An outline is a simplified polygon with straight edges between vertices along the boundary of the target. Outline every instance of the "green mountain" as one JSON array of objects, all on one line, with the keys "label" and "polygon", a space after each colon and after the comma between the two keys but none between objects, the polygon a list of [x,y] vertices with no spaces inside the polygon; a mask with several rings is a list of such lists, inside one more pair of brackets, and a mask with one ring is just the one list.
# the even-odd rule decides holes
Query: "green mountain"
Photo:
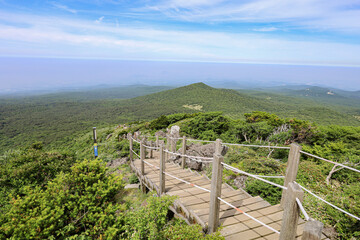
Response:
[{"label": "green mountain", "polygon": [[228,89],[218,89],[210,87],[202,83],[198,83],[170,90],[126,100],[127,105],[137,109],[144,108],[147,110],[142,115],[147,119],[159,114],[169,114],[177,112],[212,111],[221,111],[230,116],[240,118],[246,113],[254,111],[265,111],[270,113],[274,113],[282,117],[287,118],[296,117],[305,120],[313,121],[322,124],[359,125],[360,123],[351,113],[357,113],[354,109],[350,108],[345,111],[340,112],[334,107],[328,107],[311,100],[290,97],[277,94],[271,94],[246,90],[239,91]]},{"label": "green mountain", "polygon": [[[45,145],[56,145],[63,141],[69,141],[80,132],[86,131],[94,126],[100,127],[133,121],[154,119],[161,115],[183,112],[188,113],[203,111],[223,111],[226,115],[236,118],[242,118],[244,113],[255,111],[264,111],[276,114],[284,118],[290,118],[294,117],[315,122],[322,125],[333,124],[359,126],[360,122],[355,116],[360,116],[359,108],[340,105],[326,105],[310,99],[296,98],[273,93],[245,90],[241,92],[234,90],[213,88],[201,83],[190,85],[141,96],[149,91],[155,91],[156,87],[148,87],[133,88],[132,92],[128,90],[118,94],[109,100],[106,94],[95,94],[88,97],[82,93],[78,95],[67,93],[63,95],[59,94],[25,98],[0,100],[0,146],[2,151],[21,145],[26,145],[36,140],[44,141]],[[138,94],[136,98],[126,99],[119,99],[131,96],[131,94]]]}]

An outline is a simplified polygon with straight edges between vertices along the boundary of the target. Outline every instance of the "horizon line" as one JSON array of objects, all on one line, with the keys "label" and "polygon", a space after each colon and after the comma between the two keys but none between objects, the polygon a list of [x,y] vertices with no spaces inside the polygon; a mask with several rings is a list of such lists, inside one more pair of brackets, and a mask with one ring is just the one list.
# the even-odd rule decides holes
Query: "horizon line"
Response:
[{"label": "horizon line", "polygon": [[149,62],[167,62],[190,63],[210,63],[227,64],[225,63],[232,64],[240,64],[263,65],[280,65],[289,66],[322,67],[335,67],[356,68],[360,68],[360,64],[356,65],[350,64],[336,64],[306,63],[272,62],[265,62],[267,61],[262,62],[241,60],[237,61],[225,60],[204,60],[182,59],[183,60],[177,59],[148,59],[132,58],[134,59],[128,58],[129,59],[123,58],[117,58],[95,57],[70,57],[48,56],[22,56],[4,55],[0,55],[0,58],[13,58],[36,59],[57,59],[80,60],[99,60],[118,61]]}]

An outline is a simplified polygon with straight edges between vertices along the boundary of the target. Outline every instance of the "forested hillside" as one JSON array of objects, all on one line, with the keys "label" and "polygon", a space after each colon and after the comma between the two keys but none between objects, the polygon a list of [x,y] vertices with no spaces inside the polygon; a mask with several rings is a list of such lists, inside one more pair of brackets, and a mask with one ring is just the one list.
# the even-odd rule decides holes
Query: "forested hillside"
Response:
[{"label": "forested hillside", "polygon": [[[253,92],[244,90],[240,93],[234,90],[212,88],[202,83],[198,83],[178,88],[145,95],[150,92],[166,89],[166,87],[130,87],[126,89],[111,89],[100,92],[93,91],[82,93],[66,93],[16,99],[4,99],[0,101],[0,152],[18,146],[23,146],[34,141],[43,141],[47,146],[54,145],[71,140],[75,136],[95,126],[107,126],[127,122],[153,119],[160,115],[186,112],[187,113],[214,111],[221,111],[228,116],[235,118],[243,118],[243,114],[252,111],[264,111],[276,114],[284,118],[296,117],[303,120],[313,121],[320,125],[338,124],[336,125],[360,126],[360,106],[350,106],[338,104],[321,104],[313,100],[292,97],[271,93],[266,93]],[[127,99],[120,99],[134,96],[138,97]]]}]

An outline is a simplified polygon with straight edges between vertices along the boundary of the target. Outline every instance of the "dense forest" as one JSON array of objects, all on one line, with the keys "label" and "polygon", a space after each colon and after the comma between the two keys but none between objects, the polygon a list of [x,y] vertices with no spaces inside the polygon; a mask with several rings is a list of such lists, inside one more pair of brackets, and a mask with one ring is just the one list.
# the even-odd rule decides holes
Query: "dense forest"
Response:
[{"label": "dense forest", "polygon": [[15,147],[28,145],[35,141],[42,141],[48,149],[68,141],[94,126],[101,127],[109,126],[116,124],[143,120],[148,121],[162,115],[177,113],[190,113],[214,111],[221,111],[227,116],[244,119],[244,114],[253,111],[264,111],[275,114],[284,118],[294,118],[315,122],[320,125],[360,126],[360,110],[357,95],[348,97],[330,96],[326,92],[311,98],[295,97],[269,91],[260,91],[220,89],[212,88],[202,83],[198,83],[170,90],[166,87],[132,86],[128,87],[68,93],[49,94],[40,96],[20,98],[8,98],[0,100],[0,153]]}]

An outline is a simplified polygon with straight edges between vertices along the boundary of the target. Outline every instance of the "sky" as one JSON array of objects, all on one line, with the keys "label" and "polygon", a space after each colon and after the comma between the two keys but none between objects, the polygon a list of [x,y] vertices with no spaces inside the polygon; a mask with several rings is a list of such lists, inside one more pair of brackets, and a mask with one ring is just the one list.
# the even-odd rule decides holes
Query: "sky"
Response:
[{"label": "sky", "polygon": [[[0,81],[7,84],[3,88],[12,89],[19,88],[24,85],[41,86],[45,81],[48,86],[58,86],[66,84],[90,84],[94,82],[112,83],[117,81],[111,72],[118,74],[118,68],[126,70],[126,66],[134,61],[132,78],[121,78],[122,83],[153,79],[170,82],[178,77],[173,74],[180,70],[188,73],[180,75],[184,81],[200,81],[208,79],[214,65],[220,73],[222,68],[245,69],[248,64],[253,64],[255,80],[260,81],[273,79],[295,83],[315,83],[356,90],[360,89],[360,2],[356,0],[245,0],[238,1],[218,0],[78,0],[49,1],[45,0],[0,0],[0,58],[8,67],[0,66]],[[229,80],[247,81],[252,75],[247,72],[244,76],[240,71],[228,70],[234,74],[214,74],[214,81]],[[100,72],[106,68],[108,78],[99,77],[87,82],[85,72],[95,64]],[[41,64],[42,76],[33,71],[26,70],[25,62],[31,65]],[[133,77],[143,68],[150,68],[138,79]],[[272,78],[269,78],[266,65],[273,66]],[[162,70],[151,71],[150,66],[163,66]],[[65,61],[68,65],[66,71],[60,69]],[[195,66],[201,66],[203,75],[197,71]],[[296,68],[292,66],[302,66],[304,74]],[[170,65],[173,70],[163,74]],[[43,59],[57,59],[60,61],[47,61]],[[280,73],[275,69],[281,69],[286,72]],[[113,68],[106,66],[111,61]],[[76,79],[69,83],[69,78]],[[59,74],[52,80],[55,73]]]}]

